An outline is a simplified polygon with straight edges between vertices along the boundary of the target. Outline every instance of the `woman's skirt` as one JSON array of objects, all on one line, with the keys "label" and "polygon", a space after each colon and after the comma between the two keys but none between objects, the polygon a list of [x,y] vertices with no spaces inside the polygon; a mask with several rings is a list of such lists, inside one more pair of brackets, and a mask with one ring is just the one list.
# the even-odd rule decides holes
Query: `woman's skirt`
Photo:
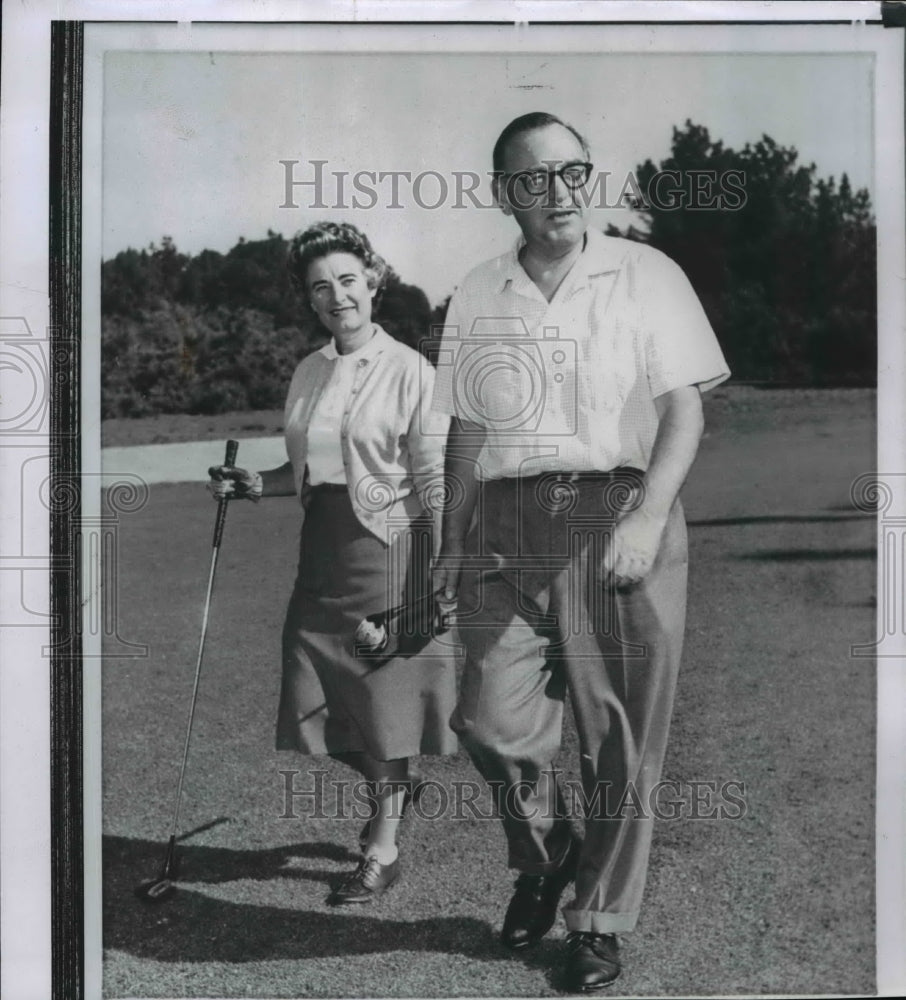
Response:
[{"label": "woman's skirt", "polygon": [[384,544],[358,521],[346,489],[322,487],[314,489],[303,520],[297,576],[283,630],[283,667],[276,748],[335,755],[362,751],[379,760],[455,752],[458,743],[447,722],[456,703],[455,667],[450,634],[429,640],[416,654],[383,660],[357,654],[354,633],[361,620],[429,590],[430,521],[420,522],[402,530],[390,545]]}]

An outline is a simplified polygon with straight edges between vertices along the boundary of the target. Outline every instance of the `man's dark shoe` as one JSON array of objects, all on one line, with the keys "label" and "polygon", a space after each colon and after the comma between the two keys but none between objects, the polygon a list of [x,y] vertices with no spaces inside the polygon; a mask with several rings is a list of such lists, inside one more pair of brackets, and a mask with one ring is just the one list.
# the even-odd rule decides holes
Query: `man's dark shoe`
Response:
[{"label": "man's dark shoe", "polygon": [[370,855],[361,859],[355,871],[340,884],[328,897],[327,902],[332,905],[358,904],[367,903],[383,894],[399,877],[400,867],[398,858],[388,865],[381,864],[376,857]]},{"label": "man's dark shoe", "polygon": [[548,932],[555,922],[560,897],[568,884],[575,878],[582,842],[572,837],[561,866],[546,875],[522,874],[516,880],[514,894],[507,909],[501,933],[501,941],[510,949],[520,949],[534,944]]},{"label": "man's dark shoe", "polygon": [[[403,799],[400,819],[404,819],[411,802],[418,803],[427,786],[427,780],[421,775],[416,775],[407,782]],[[360,831],[359,838],[360,850],[364,853],[370,837],[371,819],[365,822]],[[374,788],[373,782],[370,788]]]},{"label": "man's dark shoe", "polygon": [[563,985],[566,990],[573,992],[588,992],[604,988],[610,985],[619,977],[621,970],[618,941],[615,934],[601,934],[590,932],[571,932],[566,939],[567,955]]}]

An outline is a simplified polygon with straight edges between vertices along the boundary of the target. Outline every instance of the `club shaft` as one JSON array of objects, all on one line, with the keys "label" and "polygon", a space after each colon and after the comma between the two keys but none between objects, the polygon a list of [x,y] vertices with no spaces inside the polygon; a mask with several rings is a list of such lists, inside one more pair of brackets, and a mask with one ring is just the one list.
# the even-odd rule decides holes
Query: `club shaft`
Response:
[{"label": "club shaft", "polygon": [[400,617],[409,609],[413,611],[421,605],[426,604],[435,600],[435,595],[432,593],[428,593],[411,602],[405,602],[389,609],[383,614],[385,622],[388,623]]},{"label": "club shaft", "polygon": [[[224,523],[228,504],[226,499],[221,498],[218,504],[209,573],[204,604],[201,629],[190,705],[187,722],[183,753],[179,774],[172,822],[162,878],[169,878],[175,873],[175,846],[178,829],[181,800],[197,700],[214,581]],[[229,440],[226,445],[224,465],[235,465],[238,451],[238,440]]]},{"label": "club shaft", "polygon": [[[175,837],[178,829],[180,807],[191,736],[195,713],[208,624],[212,593],[219,550],[219,544],[213,547],[203,612],[202,624],[194,677],[193,689],[187,722],[182,761],[179,774],[171,832],[171,838]],[[227,502],[222,500],[219,505],[224,509]]]}]

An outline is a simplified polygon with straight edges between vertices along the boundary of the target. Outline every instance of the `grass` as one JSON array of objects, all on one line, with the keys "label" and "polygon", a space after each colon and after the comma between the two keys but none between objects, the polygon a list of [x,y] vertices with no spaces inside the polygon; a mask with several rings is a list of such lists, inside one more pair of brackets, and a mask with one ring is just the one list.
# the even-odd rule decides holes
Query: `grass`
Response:
[{"label": "grass", "polygon": [[[495,942],[512,883],[497,822],[472,816],[408,817],[402,845],[404,880],[375,905],[346,913],[324,904],[329,882],[351,866],[359,822],[312,814],[311,800],[300,796],[287,809],[286,788],[311,789],[318,769],[328,781],[349,775],[328,759],[279,754],[272,749],[279,680],[279,630],[293,575],[299,516],[292,499],[231,507],[219,567],[183,809],[182,874],[177,898],[156,908],[139,903],[131,889],[159,869],[169,827],[209,559],[212,504],[194,485],[154,485],[146,508],[123,517],[118,537],[117,589],[119,638],[149,645],[147,659],[108,658],[104,675],[104,979],[106,996],[291,997],[555,996],[562,921],[535,951],[514,957]],[[708,432],[683,497],[690,526],[690,590],[686,646],[664,776],[686,789],[735,782],[743,790],[744,814],[735,819],[668,818],[657,823],[643,913],[637,930],[624,938],[625,972],[612,995],[870,994],[874,987],[874,672],[870,661],[850,657],[850,645],[874,639],[874,520],[851,506],[850,484],[874,465],[874,395],[866,390],[801,391],[720,389],[708,399]],[[462,754],[422,761],[422,768],[447,792],[476,774]],[[213,439],[262,424],[276,432],[279,414],[201,418]],[[194,421],[132,422],[132,442],[151,434],[200,434]],[[575,731],[568,723],[560,765],[572,777],[577,766]],[[126,443],[118,423],[104,428],[106,443]]]}]

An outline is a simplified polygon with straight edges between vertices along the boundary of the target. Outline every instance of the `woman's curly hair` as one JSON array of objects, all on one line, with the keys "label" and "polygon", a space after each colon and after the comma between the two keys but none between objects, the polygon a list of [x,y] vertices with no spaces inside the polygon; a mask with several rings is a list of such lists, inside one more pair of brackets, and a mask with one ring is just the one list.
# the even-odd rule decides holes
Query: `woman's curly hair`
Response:
[{"label": "woman's curly hair", "polygon": [[326,221],[311,226],[303,231],[296,233],[290,242],[288,253],[288,266],[291,277],[306,305],[310,307],[306,282],[308,269],[314,260],[339,252],[352,254],[362,261],[369,288],[376,290],[374,301],[376,307],[390,272],[389,264],[373,250],[367,237],[355,226],[350,223],[338,223]]}]

